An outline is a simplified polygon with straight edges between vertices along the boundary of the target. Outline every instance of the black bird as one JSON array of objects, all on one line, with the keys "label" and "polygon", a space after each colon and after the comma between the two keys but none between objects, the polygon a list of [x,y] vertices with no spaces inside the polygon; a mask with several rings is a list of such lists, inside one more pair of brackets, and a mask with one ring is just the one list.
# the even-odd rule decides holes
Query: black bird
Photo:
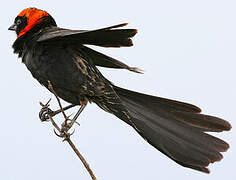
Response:
[{"label": "black bird", "polygon": [[45,11],[34,8],[29,8],[22,11],[15,19],[14,24],[8,29],[16,32],[17,38],[13,45],[14,53],[17,53],[33,76],[44,86],[48,89],[48,81],[50,81],[55,91],[59,97],[72,104],[85,106],[87,101],[95,103],[101,108],[106,111],[113,114],[131,126],[149,143],[180,165],[200,171],[209,173],[207,166],[211,163],[221,160],[223,157],[221,153],[228,149],[229,145],[224,141],[204,132],[219,132],[226,131],[231,129],[231,125],[226,121],[217,117],[201,114],[201,109],[193,105],[186,103],[162,98],[135,92],[115,86],[100,73],[96,66],[112,68],[121,68],[136,72],[140,72],[137,68],[130,67],[119,61],[89,48],[83,45],[95,45],[105,47],[127,47],[133,45],[131,38],[137,33],[137,29],[118,29],[128,24],[121,24],[109,27],[91,31],[85,30],[71,30],[57,27],[55,20]]}]

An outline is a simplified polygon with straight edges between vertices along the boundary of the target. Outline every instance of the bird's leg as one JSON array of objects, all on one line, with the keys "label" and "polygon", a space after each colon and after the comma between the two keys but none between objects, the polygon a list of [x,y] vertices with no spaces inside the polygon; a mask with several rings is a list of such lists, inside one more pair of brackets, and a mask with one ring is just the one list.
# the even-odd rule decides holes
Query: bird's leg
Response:
[{"label": "bird's leg", "polygon": [[[65,120],[64,121],[61,126],[60,132],[60,136],[63,137],[65,136],[65,134],[68,136],[72,135],[68,133],[69,130],[73,125],[76,121],[76,120],[83,110],[87,104],[88,101],[87,98],[84,97],[80,102],[81,106],[79,110],[76,114],[72,120],[70,120],[68,116],[66,116],[66,115],[63,108],[62,107],[60,100],[53,88],[53,87],[50,81],[48,81],[48,86],[49,90],[53,93],[57,100],[60,108],[59,112],[60,111],[63,115]],[[48,108],[48,106],[50,105],[46,105],[46,108]],[[71,121],[71,122],[68,123],[68,121]],[[50,102],[46,103],[48,104]]]},{"label": "bird's leg", "polygon": [[[60,109],[55,111],[53,111],[49,108],[48,103],[49,103],[51,99],[46,103],[48,104],[44,105],[44,104],[40,102],[40,104],[42,107],[39,113],[39,117],[42,122],[45,121],[49,121],[49,119],[48,115],[49,113],[51,117],[52,117],[62,112],[62,110]],[[72,104],[67,106],[63,108],[62,107],[63,111],[64,111],[69,109],[75,106],[77,106]]]},{"label": "bird's leg", "polygon": [[[61,110],[55,111],[59,113],[62,112],[65,118],[64,124],[63,122],[61,129],[53,119],[50,114],[51,113],[47,114],[47,116],[56,130],[54,130],[55,134],[61,138],[63,138],[63,141],[67,141],[76,154],[82,162],[89,173],[93,180],[96,180],[96,178],[93,173],[88,164],[84,158],[80,153],[74,144],[71,140],[70,137],[74,132],[70,133],[67,131],[74,125],[72,124],[76,123],[76,120],[86,106],[88,101],[85,97],[84,99],[85,100],[80,102],[81,106],[79,110],[71,121],[69,125],[67,121],[69,120],[67,116],[65,115],[64,110],[71,108],[68,106],[64,108],[62,108],[60,101],[60,100],[57,95],[53,89],[52,85],[51,84],[49,80],[48,83],[49,88],[56,98],[60,107],[60,109]],[[47,109],[47,113],[49,110],[49,103],[51,99],[44,105],[44,104],[40,102],[40,105],[42,106],[42,110],[43,108]],[[63,129],[63,125],[66,127],[70,127],[66,129]],[[59,134],[55,131],[57,130],[59,133]],[[74,105],[69,105],[72,106]]]},{"label": "bird's leg", "polygon": [[62,129],[64,131],[68,132],[71,127],[72,127],[75,122],[76,124],[76,121],[79,116],[86,106],[88,101],[87,99],[85,100],[80,102],[81,105],[80,108],[73,118],[74,119],[70,120],[72,122],[68,123],[68,121],[66,124],[66,119],[62,124],[61,130]]}]

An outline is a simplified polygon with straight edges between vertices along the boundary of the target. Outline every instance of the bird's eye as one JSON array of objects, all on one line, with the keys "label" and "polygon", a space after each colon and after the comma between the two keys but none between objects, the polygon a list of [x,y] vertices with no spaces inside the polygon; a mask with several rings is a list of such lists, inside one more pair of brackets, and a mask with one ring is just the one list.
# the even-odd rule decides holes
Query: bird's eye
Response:
[{"label": "bird's eye", "polygon": [[17,26],[21,24],[21,22],[22,22],[19,18],[16,23]]}]

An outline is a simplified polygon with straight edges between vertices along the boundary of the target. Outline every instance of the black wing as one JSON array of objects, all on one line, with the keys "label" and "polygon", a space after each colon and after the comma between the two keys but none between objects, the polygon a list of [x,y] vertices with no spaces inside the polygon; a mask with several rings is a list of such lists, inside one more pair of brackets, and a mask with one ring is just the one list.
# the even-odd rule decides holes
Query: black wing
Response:
[{"label": "black wing", "polygon": [[98,66],[110,68],[126,69],[130,71],[138,73],[142,73],[142,70],[139,69],[135,67],[131,67],[120,61],[108,56],[94,50],[85,46],[80,46],[79,49],[80,49],[87,54],[96,66]]},{"label": "black wing", "polygon": [[114,29],[117,28],[122,27],[127,25],[127,23],[123,23],[123,24],[116,25],[100,29],[94,30],[74,30],[64,29],[56,27],[55,28],[51,28],[45,31],[44,32],[37,41],[39,42],[46,41],[58,41],[62,40],[65,42],[67,41],[71,43],[75,43],[93,45],[105,47],[125,47],[132,46],[133,44],[131,38],[137,33],[137,29]]}]

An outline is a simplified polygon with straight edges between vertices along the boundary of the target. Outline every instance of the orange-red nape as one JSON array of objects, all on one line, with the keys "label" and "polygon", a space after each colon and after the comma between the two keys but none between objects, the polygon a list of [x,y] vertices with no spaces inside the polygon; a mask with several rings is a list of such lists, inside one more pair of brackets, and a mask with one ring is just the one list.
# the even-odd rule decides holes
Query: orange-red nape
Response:
[{"label": "orange-red nape", "polygon": [[49,16],[49,14],[45,11],[35,8],[26,8],[28,9],[24,9],[18,16],[25,16],[27,19],[27,24],[25,28],[19,33],[18,38],[26,33],[30,30],[37,24],[42,21],[42,17]]}]

